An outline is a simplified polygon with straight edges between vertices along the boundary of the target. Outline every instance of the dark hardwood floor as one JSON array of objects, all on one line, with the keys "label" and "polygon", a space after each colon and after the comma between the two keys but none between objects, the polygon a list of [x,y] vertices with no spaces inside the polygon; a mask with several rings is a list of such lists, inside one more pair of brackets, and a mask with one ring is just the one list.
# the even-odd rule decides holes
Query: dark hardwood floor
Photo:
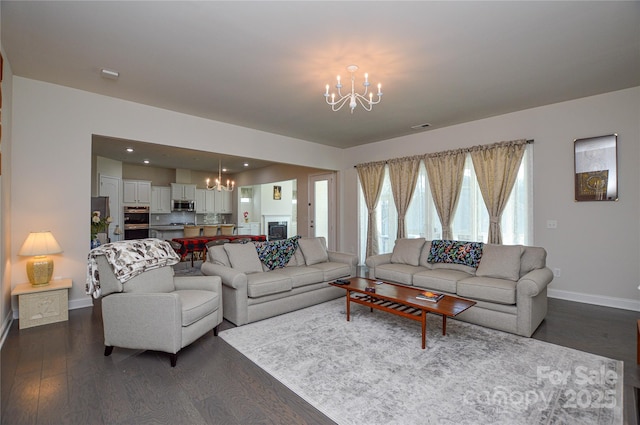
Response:
[{"label": "dark hardwood floor", "polygon": [[[116,348],[110,357],[104,357],[100,305],[94,307],[69,311],[69,321],[19,331],[17,321],[13,322],[1,352],[1,424],[330,424],[334,423],[220,339],[210,333],[181,351],[176,368],[170,368],[168,354],[155,352],[127,350]],[[640,315],[635,312],[549,299],[549,315],[533,337],[537,339],[624,361],[624,386],[625,423],[636,425],[637,415],[636,387],[640,387],[640,369],[636,363],[636,322]],[[225,321],[221,326],[221,330],[234,326]]]}]

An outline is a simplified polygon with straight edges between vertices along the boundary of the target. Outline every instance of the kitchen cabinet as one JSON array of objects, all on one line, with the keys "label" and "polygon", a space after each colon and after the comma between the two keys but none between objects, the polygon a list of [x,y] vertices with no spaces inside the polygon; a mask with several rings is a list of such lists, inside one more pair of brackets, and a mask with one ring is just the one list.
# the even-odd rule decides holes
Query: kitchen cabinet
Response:
[{"label": "kitchen cabinet", "polygon": [[260,223],[258,222],[251,222],[247,223],[240,223],[237,228],[237,234],[240,235],[260,235]]},{"label": "kitchen cabinet", "polygon": [[201,213],[205,214],[218,212],[215,209],[215,195],[216,191],[212,191],[201,189],[196,189],[196,199],[195,197],[196,205],[196,213]]},{"label": "kitchen cabinet", "polygon": [[171,187],[155,186],[151,186],[151,205],[150,212],[158,214],[166,214],[171,213]]},{"label": "kitchen cabinet", "polygon": [[229,214],[233,212],[232,203],[232,192],[222,190],[224,191],[217,192],[219,191],[213,191],[215,194],[215,213]]},{"label": "kitchen cabinet", "polygon": [[172,200],[180,200],[195,201],[196,197],[196,186],[197,185],[193,184],[171,183],[171,194]]},{"label": "kitchen cabinet", "polygon": [[123,204],[150,205],[151,201],[151,182],[149,181],[123,180]]}]

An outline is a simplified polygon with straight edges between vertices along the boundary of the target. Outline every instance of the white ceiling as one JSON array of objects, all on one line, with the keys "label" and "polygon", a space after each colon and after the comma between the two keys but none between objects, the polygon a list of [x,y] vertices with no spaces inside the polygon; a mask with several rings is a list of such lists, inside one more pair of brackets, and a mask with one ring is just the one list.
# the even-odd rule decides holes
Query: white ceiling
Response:
[{"label": "white ceiling", "polygon": [[[640,2],[525,2],[269,2],[187,2],[1,1],[2,44],[14,75],[45,81],[247,127],[337,147],[345,148],[409,134],[412,126],[430,122],[432,129],[515,111],[640,85]],[[358,64],[357,86],[367,71],[372,83],[382,82],[384,95],[381,103],[368,113],[358,106],[352,115],[347,108],[333,113],[323,98],[325,84],[334,85],[337,73],[347,80],[346,65]],[[101,67],[120,71],[117,82],[99,77]]]}]

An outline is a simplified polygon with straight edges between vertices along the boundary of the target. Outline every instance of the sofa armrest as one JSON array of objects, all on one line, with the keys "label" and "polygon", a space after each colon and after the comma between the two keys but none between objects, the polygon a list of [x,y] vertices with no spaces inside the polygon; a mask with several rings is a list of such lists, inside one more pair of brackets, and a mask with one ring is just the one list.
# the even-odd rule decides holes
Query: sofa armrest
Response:
[{"label": "sofa armrest", "polygon": [[176,290],[206,290],[215,292],[221,295],[221,278],[218,276],[174,276],[174,283]]},{"label": "sofa armrest", "polygon": [[327,251],[328,255],[328,260],[331,262],[338,262],[347,264],[355,266],[357,265],[357,255],[343,252]]},{"label": "sofa armrest", "polygon": [[375,268],[375,267],[383,264],[387,264],[391,262],[391,258],[392,254],[390,253],[386,253],[388,254],[380,254],[371,256],[367,258],[366,257],[365,263],[367,267],[371,268]]},{"label": "sofa armrest", "polygon": [[246,274],[232,268],[209,262],[205,262],[201,267],[202,274],[212,276],[220,276],[222,283],[222,300],[223,304],[224,318],[238,326],[248,323],[248,301],[247,278]]},{"label": "sofa armrest", "polygon": [[519,279],[517,285],[517,291],[519,295],[525,295],[530,297],[534,297],[544,290],[549,283],[553,280],[553,272],[547,267],[536,269],[531,271]]},{"label": "sofa armrest", "polygon": [[133,293],[121,294],[110,294],[102,299],[103,316],[109,319],[103,321],[104,329],[105,345],[136,349],[147,349],[175,353],[181,348],[182,333],[181,329],[182,321],[181,317],[182,311],[179,295],[175,293]]},{"label": "sofa armrest", "polygon": [[247,278],[245,273],[232,268],[208,262],[204,262],[201,267],[201,272],[206,276],[220,276],[223,285],[243,292],[246,297],[247,295]]},{"label": "sofa armrest", "polygon": [[357,255],[348,253],[331,251],[327,251],[328,255],[328,262],[335,262],[347,264],[350,266],[350,276],[356,276],[357,272],[357,267],[358,259]]}]

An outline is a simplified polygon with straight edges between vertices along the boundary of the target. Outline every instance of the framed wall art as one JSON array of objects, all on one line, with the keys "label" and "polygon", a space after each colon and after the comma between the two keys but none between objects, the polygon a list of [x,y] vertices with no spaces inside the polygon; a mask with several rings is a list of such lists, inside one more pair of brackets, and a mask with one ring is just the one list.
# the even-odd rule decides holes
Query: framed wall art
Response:
[{"label": "framed wall art", "polygon": [[282,190],[281,186],[273,186],[274,189],[273,194],[273,199],[276,200],[281,200],[282,194]]},{"label": "framed wall art", "polygon": [[575,197],[575,201],[618,201],[617,156],[617,134],[574,140]]}]

